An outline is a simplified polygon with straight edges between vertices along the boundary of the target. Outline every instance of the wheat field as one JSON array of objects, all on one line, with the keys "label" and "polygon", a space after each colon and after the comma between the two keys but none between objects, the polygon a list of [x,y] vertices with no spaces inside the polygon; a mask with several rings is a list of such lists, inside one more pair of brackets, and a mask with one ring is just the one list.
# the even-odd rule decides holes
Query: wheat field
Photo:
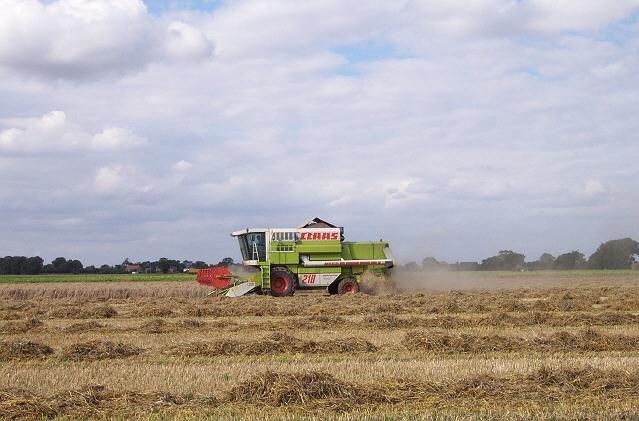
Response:
[{"label": "wheat field", "polygon": [[[412,274],[401,289],[373,288],[377,293],[341,296],[307,293],[285,298],[250,296],[233,299],[208,296],[209,290],[190,281],[0,284],[0,413],[4,418],[23,419],[64,418],[298,419],[547,418],[639,418],[639,272],[588,272],[584,273],[506,274],[471,279],[469,274]],[[419,276],[425,279],[420,290]]]}]

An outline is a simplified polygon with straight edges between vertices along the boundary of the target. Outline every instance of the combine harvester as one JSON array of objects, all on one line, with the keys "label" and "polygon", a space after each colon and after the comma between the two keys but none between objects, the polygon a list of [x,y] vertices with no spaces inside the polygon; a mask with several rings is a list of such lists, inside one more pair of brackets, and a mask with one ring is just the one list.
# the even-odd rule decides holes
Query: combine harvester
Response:
[{"label": "combine harvester", "polygon": [[242,271],[221,266],[200,270],[197,275],[197,281],[201,284],[214,287],[221,294],[232,298],[250,293],[269,294],[273,296],[290,296],[298,289],[302,290],[326,288],[330,294],[355,293],[359,291],[362,276],[366,271],[381,277],[395,264],[387,242],[344,242],[344,228],[337,227],[316,217],[298,228],[275,228],[247,229],[234,232],[230,235],[238,238],[243,262]]}]

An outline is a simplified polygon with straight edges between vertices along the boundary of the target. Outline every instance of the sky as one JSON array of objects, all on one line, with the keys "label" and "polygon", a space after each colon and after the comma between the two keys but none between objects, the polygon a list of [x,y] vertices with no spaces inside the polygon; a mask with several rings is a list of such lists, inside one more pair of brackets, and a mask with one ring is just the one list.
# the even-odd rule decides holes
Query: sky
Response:
[{"label": "sky", "polygon": [[555,255],[577,249],[589,256],[603,240],[639,235],[639,0],[511,0],[443,1],[279,0],[202,1],[0,0],[0,255],[41,255],[47,262],[58,256],[79,259],[86,265],[164,257],[215,262],[226,256],[239,257],[238,246],[228,233],[246,227],[294,227],[315,215],[344,227],[348,241],[388,240],[400,262],[431,256],[451,262],[480,260],[506,248],[520,252],[533,261],[546,251]]}]

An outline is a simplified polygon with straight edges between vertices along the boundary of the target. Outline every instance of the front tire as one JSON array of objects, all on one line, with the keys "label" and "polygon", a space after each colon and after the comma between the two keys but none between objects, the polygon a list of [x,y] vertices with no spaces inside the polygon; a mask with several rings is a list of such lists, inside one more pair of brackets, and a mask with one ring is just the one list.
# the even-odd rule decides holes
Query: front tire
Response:
[{"label": "front tire", "polygon": [[276,297],[289,296],[293,295],[295,288],[295,278],[293,274],[286,268],[282,267],[275,267],[271,269],[270,281],[271,283],[271,295]]}]

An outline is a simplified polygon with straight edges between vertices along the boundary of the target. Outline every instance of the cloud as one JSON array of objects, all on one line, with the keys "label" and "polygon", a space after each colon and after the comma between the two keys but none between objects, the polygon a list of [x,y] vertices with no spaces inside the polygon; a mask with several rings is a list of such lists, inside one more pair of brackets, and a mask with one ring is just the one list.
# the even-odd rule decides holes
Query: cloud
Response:
[{"label": "cloud", "polygon": [[126,179],[121,166],[113,165],[115,166],[110,166],[100,167],[97,171],[93,182],[94,186],[98,192],[107,193],[114,192],[123,187]]},{"label": "cloud", "polygon": [[264,57],[276,51],[283,52],[316,50],[320,47],[332,43],[347,43],[359,41],[377,33],[387,27],[385,19],[393,19],[393,15],[402,8],[401,3],[385,2],[372,3],[353,0],[343,1],[330,0],[312,1],[300,3],[277,0],[259,1],[243,1],[223,6],[201,25],[203,29],[219,46],[219,53],[227,57],[240,58],[248,54],[254,57]]},{"label": "cloud", "polygon": [[595,30],[602,28],[611,23],[622,19],[631,14],[636,13],[639,9],[639,0],[619,0],[603,2],[595,0],[576,0],[559,2],[551,0],[533,0],[526,2],[521,2],[521,6],[531,17],[528,24],[531,29],[547,32]]},{"label": "cloud", "polygon": [[197,29],[183,22],[176,21],[163,22],[149,15],[143,2],[139,0],[104,1],[100,0],[58,0],[43,3],[37,0],[0,0],[0,65],[31,74],[62,79],[79,79],[124,73],[140,69],[153,62],[205,59],[211,56],[213,47],[211,42]]},{"label": "cloud", "polygon": [[73,80],[111,76],[143,71],[150,63],[197,62],[210,60],[214,51],[227,58],[267,57],[274,54],[319,52],[332,47],[342,47],[370,41],[386,44],[392,49],[414,52],[418,49],[428,49],[450,37],[470,37],[474,40],[512,35],[549,34],[578,31],[596,31],[637,12],[639,8],[638,0],[594,1],[565,1],[560,4],[546,0],[515,2],[508,0],[487,0],[469,3],[464,1],[374,2],[323,0],[297,3],[280,0],[247,1],[225,4],[211,12],[168,13],[159,17],[150,14],[142,0],[57,0],[46,2],[35,0],[0,0],[0,66],[45,77]]},{"label": "cloud", "polygon": [[185,172],[190,170],[193,168],[193,164],[189,162],[184,160],[180,160],[173,165],[173,169],[180,172]]},{"label": "cloud", "polygon": [[595,0],[568,0],[560,2],[549,0],[531,0],[521,1],[499,0],[486,0],[474,2],[458,1],[427,1],[407,2],[397,17],[407,25],[398,32],[408,36],[428,32],[435,35],[470,36],[476,37],[514,35],[554,34],[572,31],[596,31],[612,23],[623,19],[639,10],[639,0],[618,0],[607,2],[602,2]]},{"label": "cloud", "polygon": [[99,151],[114,151],[131,148],[143,145],[147,143],[146,139],[137,136],[130,131],[126,129],[115,127],[110,127],[104,129],[100,132],[93,135],[90,144],[90,148]]},{"label": "cloud", "polygon": [[[350,240],[389,239],[399,259],[421,260],[426,252],[446,260],[475,260],[509,247],[533,256],[594,247],[606,238],[637,236],[636,158],[639,154],[639,124],[635,116],[639,98],[638,51],[635,2],[622,1],[551,4],[538,1],[421,2],[302,1],[230,1],[209,12],[179,10],[151,16],[139,2],[22,2],[23,13],[48,31],[41,31],[27,18],[19,25],[0,25],[0,181],[0,226],[9,254],[36,244],[47,256],[74,249],[91,264],[165,255],[214,261],[238,251],[227,232],[245,226],[289,226],[316,215],[343,225]],[[34,110],[65,110],[31,118],[7,118],[34,115]],[[68,56],[52,54],[69,46]],[[104,29],[95,38],[91,26]]]},{"label": "cloud", "polygon": [[68,122],[65,112],[60,111],[52,111],[39,118],[15,119],[11,121],[19,127],[13,127],[0,131],[0,151],[24,153],[46,153],[92,151],[98,152],[103,151],[113,152],[138,147],[146,144],[147,140],[134,134],[128,129],[116,127],[108,127],[97,133],[91,134],[74,124]]},{"label": "cloud", "polygon": [[600,180],[594,180],[586,180],[583,185],[583,193],[588,196],[594,196],[601,195],[608,192],[608,190]]},{"label": "cloud", "polygon": [[113,198],[114,201],[129,206],[140,206],[150,202],[164,200],[170,196],[171,188],[175,186],[175,181],[169,176],[160,176],[156,178],[152,177],[142,169],[135,165],[135,160],[126,164],[117,163],[101,166],[96,169],[92,182],[92,187],[98,195],[97,198],[101,201],[107,200],[105,196]]},{"label": "cloud", "polygon": [[213,45],[206,37],[203,33],[193,26],[181,21],[174,21],[169,24],[167,30],[168,32],[166,46],[167,55],[172,58],[178,60],[197,60],[212,56],[213,52]]}]

